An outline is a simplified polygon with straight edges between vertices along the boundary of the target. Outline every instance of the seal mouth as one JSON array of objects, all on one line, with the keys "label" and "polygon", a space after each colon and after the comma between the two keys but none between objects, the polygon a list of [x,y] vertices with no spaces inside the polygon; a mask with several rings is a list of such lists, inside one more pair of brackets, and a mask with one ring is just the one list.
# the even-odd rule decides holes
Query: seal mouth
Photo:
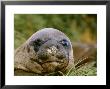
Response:
[{"label": "seal mouth", "polygon": [[64,60],[60,60],[62,61],[46,61],[42,63],[39,64],[51,63],[53,62],[60,63],[64,63]]},{"label": "seal mouth", "polygon": [[46,63],[53,63],[64,64],[68,62],[67,59],[57,60],[47,60],[43,61],[39,59],[40,60],[36,62],[41,65],[42,65]]},{"label": "seal mouth", "polygon": [[67,67],[68,63],[69,62],[65,59],[66,60],[62,60],[52,61],[45,61],[39,64],[42,66],[43,70],[42,72],[45,74],[46,73],[50,73],[59,71]]},{"label": "seal mouth", "polygon": [[60,71],[65,70],[68,65],[69,61],[69,58],[68,57],[62,58],[60,58],[56,56],[50,56],[50,57],[42,59],[37,57],[38,58],[32,59],[34,58],[30,59],[33,60],[33,61],[38,63],[42,68],[42,71],[41,71],[43,75],[51,73],[54,73]]}]

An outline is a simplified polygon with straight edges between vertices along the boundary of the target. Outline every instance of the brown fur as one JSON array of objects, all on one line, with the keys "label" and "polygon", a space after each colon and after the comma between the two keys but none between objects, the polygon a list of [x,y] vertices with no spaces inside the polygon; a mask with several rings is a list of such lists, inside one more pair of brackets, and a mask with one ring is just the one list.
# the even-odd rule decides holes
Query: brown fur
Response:
[{"label": "brown fur", "polygon": [[[42,30],[37,32],[30,37],[25,43],[15,50],[14,61],[15,76],[16,75],[21,75],[23,74],[24,76],[26,71],[28,73],[26,74],[27,76],[29,72],[30,73],[35,73],[37,76],[37,74],[40,75],[44,75],[46,74],[42,74],[46,71],[46,72],[51,71],[53,72],[55,69],[53,69],[57,67],[56,66],[61,69],[61,70],[63,73],[67,73],[69,69],[73,68],[74,66],[73,52],[71,43],[68,37],[63,33],[55,29],[51,28],[46,28]],[[59,63],[61,64],[55,62],[47,63],[49,62],[42,64],[42,65],[37,62],[39,59],[38,60],[38,55],[35,51],[32,46],[29,45],[31,41],[35,40],[37,38],[42,37],[44,40],[50,36],[50,38],[53,36],[57,38],[55,39],[60,39],[59,40],[63,38],[67,39],[71,46],[69,50],[69,60],[67,59],[66,58],[63,64]],[[50,57],[52,59],[47,59],[50,60],[54,61],[57,59]],[[21,72],[17,70],[22,70],[22,74],[19,73]],[[57,37],[60,35],[60,37],[58,38]],[[24,75],[23,73],[24,70]],[[67,60],[69,61],[66,61]],[[32,74],[29,74],[30,75]]]}]

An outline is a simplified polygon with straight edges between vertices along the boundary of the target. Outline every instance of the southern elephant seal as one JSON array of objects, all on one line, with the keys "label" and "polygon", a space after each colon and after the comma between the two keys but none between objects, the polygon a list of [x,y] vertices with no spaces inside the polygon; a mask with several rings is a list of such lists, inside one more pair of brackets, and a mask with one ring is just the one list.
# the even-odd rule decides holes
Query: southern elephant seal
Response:
[{"label": "southern elephant seal", "polygon": [[[61,72],[65,73],[74,66],[74,62],[73,53],[72,45],[68,37],[62,32],[56,29],[52,28],[45,28],[43,29],[42,29],[33,34],[26,42],[15,50],[14,59],[14,70],[16,71],[18,69],[29,72],[35,73],[39,75],[46,75],[50,73],[61,71]],[[15,73],[15,75],[19,75],[19,73]]]}]

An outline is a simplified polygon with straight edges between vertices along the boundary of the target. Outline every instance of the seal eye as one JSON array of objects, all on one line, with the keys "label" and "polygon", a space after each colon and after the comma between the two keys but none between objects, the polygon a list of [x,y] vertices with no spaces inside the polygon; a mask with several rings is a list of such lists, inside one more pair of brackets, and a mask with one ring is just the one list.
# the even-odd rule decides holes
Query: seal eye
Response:
[{"label": "seal eye", "polygon": [[42,44],[42,40],[40,39],[36,39],[38,40],[35,40],[34,44],[38,46],[40,46]]},{"label": "seal eye", "polygon": [[61,43],[64,47],[68,47],[69,44],[67,40],[66,39],[62,39],[64,40],[60,41]]},{"label": "seal eye", "polygon": [[41,46],[43,42],[42,41],[41,39],[38,39],[33,42],[34,50],[37,51],[38,51],[39,47],[40,46]]}]

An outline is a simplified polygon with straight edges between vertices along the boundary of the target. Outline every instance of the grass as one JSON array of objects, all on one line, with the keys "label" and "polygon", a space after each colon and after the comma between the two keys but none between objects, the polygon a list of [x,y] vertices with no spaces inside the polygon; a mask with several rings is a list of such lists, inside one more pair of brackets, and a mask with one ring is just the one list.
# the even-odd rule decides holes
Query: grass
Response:
[{"label": "grass", "polygon": [[69,73],[68,72],[67,76],[96,76],[97,74],[97,68],[94,66],[96,62],[94,61],[89,63],[88,63],[84,65],[77,69],[71,69]]}]

